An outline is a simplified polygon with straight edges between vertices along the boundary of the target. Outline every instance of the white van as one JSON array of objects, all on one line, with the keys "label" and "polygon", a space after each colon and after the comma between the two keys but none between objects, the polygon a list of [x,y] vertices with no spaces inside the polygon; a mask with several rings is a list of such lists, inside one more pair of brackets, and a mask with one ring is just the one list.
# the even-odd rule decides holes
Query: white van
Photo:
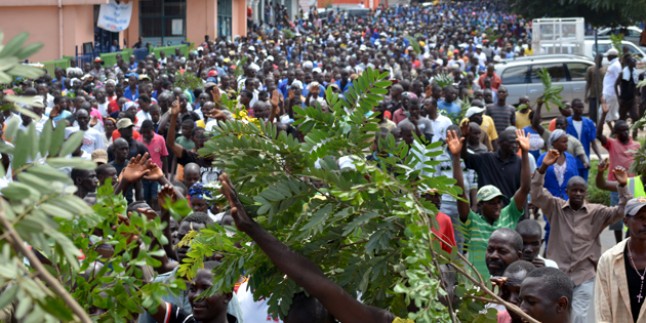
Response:
[{"label": "white van", "polygon": [[[622,47],[625,47],[637,60],[637,69],[642,72],[646,67],[646,54],[641,48],[637,46],[633,43],[628,41],[622,41]],[[598,45],[598,52],[604,55],[602,65],[608,65],[609,63],[605,57],[605,53],[613,46],[611,40],[607,39],[600,39],[597,41]],[[583,55],[592,59],[596,56],[597,52],[595,49],[595,41],[587,38],[584,42],[584,48]]]}]

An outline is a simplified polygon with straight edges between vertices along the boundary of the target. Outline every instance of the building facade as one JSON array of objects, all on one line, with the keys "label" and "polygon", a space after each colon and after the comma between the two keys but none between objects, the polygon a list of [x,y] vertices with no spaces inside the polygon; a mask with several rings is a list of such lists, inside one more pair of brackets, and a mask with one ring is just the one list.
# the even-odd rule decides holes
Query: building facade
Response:
[{"label": "building facade", "polygon": [[93,48],[99,51],[108,51],[113,44],[121,47],[134,45],[140,38],[144,44],[148,42],[155,46],[174,45],[186,40],[198,44],[204,41],[204,35],[230,37],[246,35],[247,29],[247,0],[121,0],[121,2],[132,2],[133,8],[129,26],[125,31],[118,33],[107,32],[97,27],[99,7],[110,0],[0,0],[0,31],[4,33],[5,42],[21,32],[28,32],[30,36],[28,42],[43,42],[44,48],[30,58],[33,62],[57,59],[62,57],[83,54],[83,49]]}]

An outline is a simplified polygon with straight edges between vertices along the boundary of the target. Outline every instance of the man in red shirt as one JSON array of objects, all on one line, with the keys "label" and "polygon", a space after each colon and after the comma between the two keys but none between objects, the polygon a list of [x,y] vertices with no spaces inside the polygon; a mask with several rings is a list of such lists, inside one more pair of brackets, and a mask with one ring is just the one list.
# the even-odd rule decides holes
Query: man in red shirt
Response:
[{"label": "man in red shirt", "polygon": [[[143,143],[147,147],[150,157],[151,162],[155,164],[167,175],[167,163],[163,161],[169,154],[166,145],[164,137],[154,132],[154,123],[150,120],[144,120],[140,129],[141,133],[141,137],[137,140]],[[157,209],[157,194],[159,189],[158,182],[154,181],[142,180],[142,183],[144,191],[144,198],[153,209]]]},{"label": "man in red shirt", "polygon": [[485,88],[485,79],[489,78],[491,82],[491,88],[495,90],[499,88],[502,83],[501,79],[495,72],[495,68],[493,64],[489,64],[485,73],[484,73],[479,77],[478,82],[479,86],[484,89]]},{"label": "man in red shirt", "polygon": [[[609,159],[609,165],[610,169],[615,169],[615,167],[620,166],[629,171],[634,161],[634,155],[640,148],[640,143],[633,140],[629,133],[630,129],[628,123],[624,120],[617,120],[612,130],[616,138],[608,138],[603,134],[604,122],[605,118],[609,110],[609,106],[605,102],[602,106],[602,115],[597,126],[596,136],[603,146],[608,151]],[[610,226],[609,230],[614,231],[616,242],[618,243],[622,240],[623,225],[623,221],[620,220]],[[617,192],[611,192],[611,205],[617,205],[619,198]],[[616,181],[614,172],[609,172],[607,181]],[[628,176],[632,177],[636,175],[629,172]]]},{"label": "man in red shirt", "polygon": [[438,210],[436,217],[437,227],[432,227],[432,232],[434,233],[442,239],[441,243],[442,249],[448,253],[451,253],[453,247],[457,246],[456,245],[454,230],[450,217],[444,213],[439,211],[440,207],[441,199],[441,194],[438,194],[437,190],[433,189],[426,190],[426,192],[422,194],[422,198],[426,200],[430,201],[435,205]]}]

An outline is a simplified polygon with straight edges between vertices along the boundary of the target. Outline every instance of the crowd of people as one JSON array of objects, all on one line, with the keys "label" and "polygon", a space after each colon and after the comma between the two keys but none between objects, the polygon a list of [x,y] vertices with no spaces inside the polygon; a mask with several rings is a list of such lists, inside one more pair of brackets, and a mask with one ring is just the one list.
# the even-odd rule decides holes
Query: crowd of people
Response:
[{"label": "crowd of people", "polygon": [[[342,97],[367,67],[389,73],[392,84],[386,97],[373,109],[382,131],[408,144],[442,142],[436,173],[454,178],[463,193],[459,196],[420,191],[438,206],[438,223],[446,251],[459,247],[482,277],[497,286],[501,297],[540,322],[640,322],[646,320],[643,285],[646,265],[646,178],[630,172],[640,146],[625,120],[628,115],[635,121],[638,115],[632,112],[638,92],[625,89],[637,80],[630,56],[619,60],[617,50],[608,50],[609,67],[589,69],[586,96],[566,103],[559,116],[545,125],[541,112],[543,104],[523,97],[517,102],[509,102],[508,93],[493,65],[498,61],[532,54],[530,21],[510,13],[502,2],[451,2],[426,7],[415,5],[378,8],[365,17],[351,16],[341,10],[329,10],[320,16],[315,9],[290,21],[280,8],[280,19],[270,12],[248,35],[231,40],[205,37],[205,41],[188,54],[149,56],[142,60],[119,58],[114,66],[106,66],[99,57],[91,64],[57,70],[36,80],[19,80],[21,95],[35,97],[34,105],[27,106],[38,118],[5,110],[0,116],[4,127],[15,118],[23,130],[33,125],[38,132],[49,122],[66,128],[66,135],[83,131],[83,143],[72,155],[95,161],[96,171],[70,170],[78,195],[90,204],[96,202],[96,188],[110,178],[117,194],[123,194],[131,210],[154,214],[165,212],[163,197],[187,198],[194,212],[177,223],[167,219],[171,244],[164,247],[168,257],[150,278],[161,282],[177,275],[177,267],[191,247],[176,245],[184,236],[214,223],[234,224],[251,237],[281,271],[308,292],[297,296],[284,322],[406,322],[387,311],[362,304],[325,277],[315,264],[292,251],[248,217],[227,176],[212,167],[213,156],[198,155],[217,123],[234,118],[234,113],[220,103],[223,96],[237,100],[236,108],[261,122],[274,123],[301,141],[294,107],[311,106],[329,113],[325,92],[330,90]],[[184,294],[164,296],[166,304],[154,314],[142,313],[139,322],[276,322],[262,301],[254,301],[244,282],[236,291],[205,298],[196,297],[213,285],[210,269],[217,265],[209,259]],[[595,185],[612,193],[612,206],[590,203],[586,200],[591,149],[600,160]],[[231,209],[222,210],[209,199],[204,185],[220,180]],[[618,244],[603,254],[599,235],[609,225],[616,232]],[[499,305],[489,304],[498,310],[498,322],[522,322],[518,314]],[[174,84],[181,74],[198,77],[202,85],[184,89]],[[7,175],[0,182],[2,187],[11,182],[11,156],[1,155]],[[600,105],[600,118],[584,116],[586,102],[593,112]],[[602,158],[597,141],[608,151],[608,160]],[[544,235],[539,218],[541,213],[546,224]],[[624,224],[631,237],[623,239]],[[606,124],[613,135],[603,134]],[[367,159],[378,159],[378,150]]]}]

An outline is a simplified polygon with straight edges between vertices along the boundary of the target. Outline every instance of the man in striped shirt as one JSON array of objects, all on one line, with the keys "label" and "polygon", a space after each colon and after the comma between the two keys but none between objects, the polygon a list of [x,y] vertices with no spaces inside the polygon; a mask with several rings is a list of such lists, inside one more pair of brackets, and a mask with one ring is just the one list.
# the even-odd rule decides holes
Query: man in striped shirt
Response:
[{"label": "man in striped shirt", "polygon": [[468,251],[468,259],[485,280],[489,279],[490,273],[485,260],[488,241],[493,232],[497,229],[504,228],[515,229],[516,225],[522,216],[527,198],[530,191],[530,175],[528,151],[529,147],[529,137],[521,130],[516,130],[516,140],[522,151],[521,174],[521,185],[507,205],[503,207],[504,194],[496,187],[492,185],[486,185],[480,188],[477,193],[478,213],[471,210],[464,193],[464,182],[462,170],[460,166],[460,158],[464,139],[457,136],[456,132],[452,131],[447,134],[447,145],[453,156],[453,174],[458,186],[462,189],[461,198],[458,202],[458,211],[463,225],[465,246]]}]

